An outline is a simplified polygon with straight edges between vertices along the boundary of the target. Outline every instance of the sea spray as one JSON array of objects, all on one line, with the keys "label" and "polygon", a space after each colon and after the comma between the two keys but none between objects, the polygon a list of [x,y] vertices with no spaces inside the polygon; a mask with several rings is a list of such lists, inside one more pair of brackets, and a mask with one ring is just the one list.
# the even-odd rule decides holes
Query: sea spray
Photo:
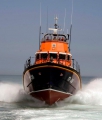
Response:
[{"label": "sea spray", "polygon": [[46,103],[39,100],[37,100],[37,99],[32,97],[26,93],[25,92],[23,88],[22,90],[22,85],[16,83],[6,82],[0,82],[0,102],[16,103],[22,103],[26,105],[27,106],[31,106],[35,107],[44,106],[45,104]]},{"label": "sea spray", "polygon": [[74,95],[64,100],[64,102],[70,103],[73,104],[79,104],[94,105],[102,105],[102,78],[98,78],[93,80],[85,86],[83,86],[85,87],[81,89],[83,90],[78,91],[77,94]]},{"label": "sea spray", "polygon": [[20,96],[20,91],[22,88],[22,86],[18,84],[12,83],[8,82],[10,83],[3,82],[5,83],[1,82],[0,83],[0,101],[5,102],[19,102],[21,95]]},{"label": "sea spray", "polygon": [[[82,90],[79,91],[74,95],[70,97],[65,99],[66,100],[61,101],[54,105],[56,106],[60,106],[64,105],[63,106],[67,104],[67,105],[70,104],[74,104],[91,105],[102,105],[102,78],[96,78],[98,79],[94,79],[83,87]],[[30,106],[36,107],[47,106],[44,101],[37,100],[37,99],[32,97],[29,95],[25,93],[24,89],[22,89],[22,85],[21,84],[6,82],[0,82],[0,102],[6,102],[13,103],[11,102],[17,103],[15,102],[25,103],[25,105]]]}]

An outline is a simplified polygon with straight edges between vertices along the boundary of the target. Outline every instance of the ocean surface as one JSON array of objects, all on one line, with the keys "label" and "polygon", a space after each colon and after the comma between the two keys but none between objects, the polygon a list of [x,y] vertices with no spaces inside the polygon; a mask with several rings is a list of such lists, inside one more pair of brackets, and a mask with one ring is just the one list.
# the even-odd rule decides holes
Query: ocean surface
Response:
[{"label": "ocean surface", "polygon": [[23,89],[22,78],[22,76],[20,75],[0,75],[0,120],[102,120],[102,78],[94,77],[87,77],[89,76],[82,77],[82,86],[83,86],[82,90],[78,91],[77,94],[71,97],[66,99],[63,101],[58,102],[51,106],[47,105],[43,102],[36,99],[34,99],[25,93]]}]

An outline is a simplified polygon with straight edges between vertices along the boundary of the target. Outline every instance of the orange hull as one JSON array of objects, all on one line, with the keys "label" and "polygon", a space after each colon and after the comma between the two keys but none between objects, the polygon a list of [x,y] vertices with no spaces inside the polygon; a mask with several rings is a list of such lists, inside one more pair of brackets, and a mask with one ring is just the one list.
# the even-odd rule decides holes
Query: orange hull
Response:
[{"label": "orange hull", "polygon": [[51,89],[46,89],[46,90],[35,92],[30,93],[30,95],[40,100],[45,101],[45,103],[49,104],[50,105],[54,104],[56,102],[64,99],[72,95],[73,94],[68,93],[70,94],[62,92]]}]

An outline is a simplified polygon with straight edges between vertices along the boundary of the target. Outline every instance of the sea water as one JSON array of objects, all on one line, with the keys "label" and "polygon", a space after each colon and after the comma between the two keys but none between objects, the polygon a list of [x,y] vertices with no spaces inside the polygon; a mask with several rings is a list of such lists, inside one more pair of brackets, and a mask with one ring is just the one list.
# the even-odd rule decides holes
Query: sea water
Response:
[{"label": "sea water", "polygon": [[92,77],[87,77],[89,76],[82,77],[82,90],[78,91],[77,94],[71,97],[66,99],[63,101],[58,102],[53,105],[50,106],[45,104],[45,102],[40,101],[36,99],[34,99],[25,93],[23,87],[22,76],[20,75],[0,75],[0,120],[102,120],[102,78]]}]

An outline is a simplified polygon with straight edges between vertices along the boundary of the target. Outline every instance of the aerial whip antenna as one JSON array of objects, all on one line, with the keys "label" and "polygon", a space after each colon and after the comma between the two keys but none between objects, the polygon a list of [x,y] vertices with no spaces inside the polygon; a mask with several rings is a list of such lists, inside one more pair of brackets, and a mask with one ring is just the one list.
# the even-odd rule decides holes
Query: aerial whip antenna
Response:
[{"label": "aerial whip antenna", "polygon": [[72,25],[72,21],[73,11],[73,0],[72,1],[72,8],[71,19],[71,23],[70,30],[70,34],[69,47],[69,52],[70,50],[71,38]]},{"label": "aerial whip antenna", "polygon": [[67,28],[67,31],[68,39],[69,41],[69,33]]},{"label": "aerial whip antenna", "polygon": [[40,23],[39,34],[39,50],[40,48],[40,42],[41,30],[41,2],[40,4]]},{"label": "aerial whip antenna", "polygon": [[63,34],[64,32],[65,27],[65,23],[66,13],[66,8],[65,11],[64,23]]},{"label": "aerial whip antenna", "polygon": [[47,25],[46,32],[48,32],[48,6],[47,9]]}]

